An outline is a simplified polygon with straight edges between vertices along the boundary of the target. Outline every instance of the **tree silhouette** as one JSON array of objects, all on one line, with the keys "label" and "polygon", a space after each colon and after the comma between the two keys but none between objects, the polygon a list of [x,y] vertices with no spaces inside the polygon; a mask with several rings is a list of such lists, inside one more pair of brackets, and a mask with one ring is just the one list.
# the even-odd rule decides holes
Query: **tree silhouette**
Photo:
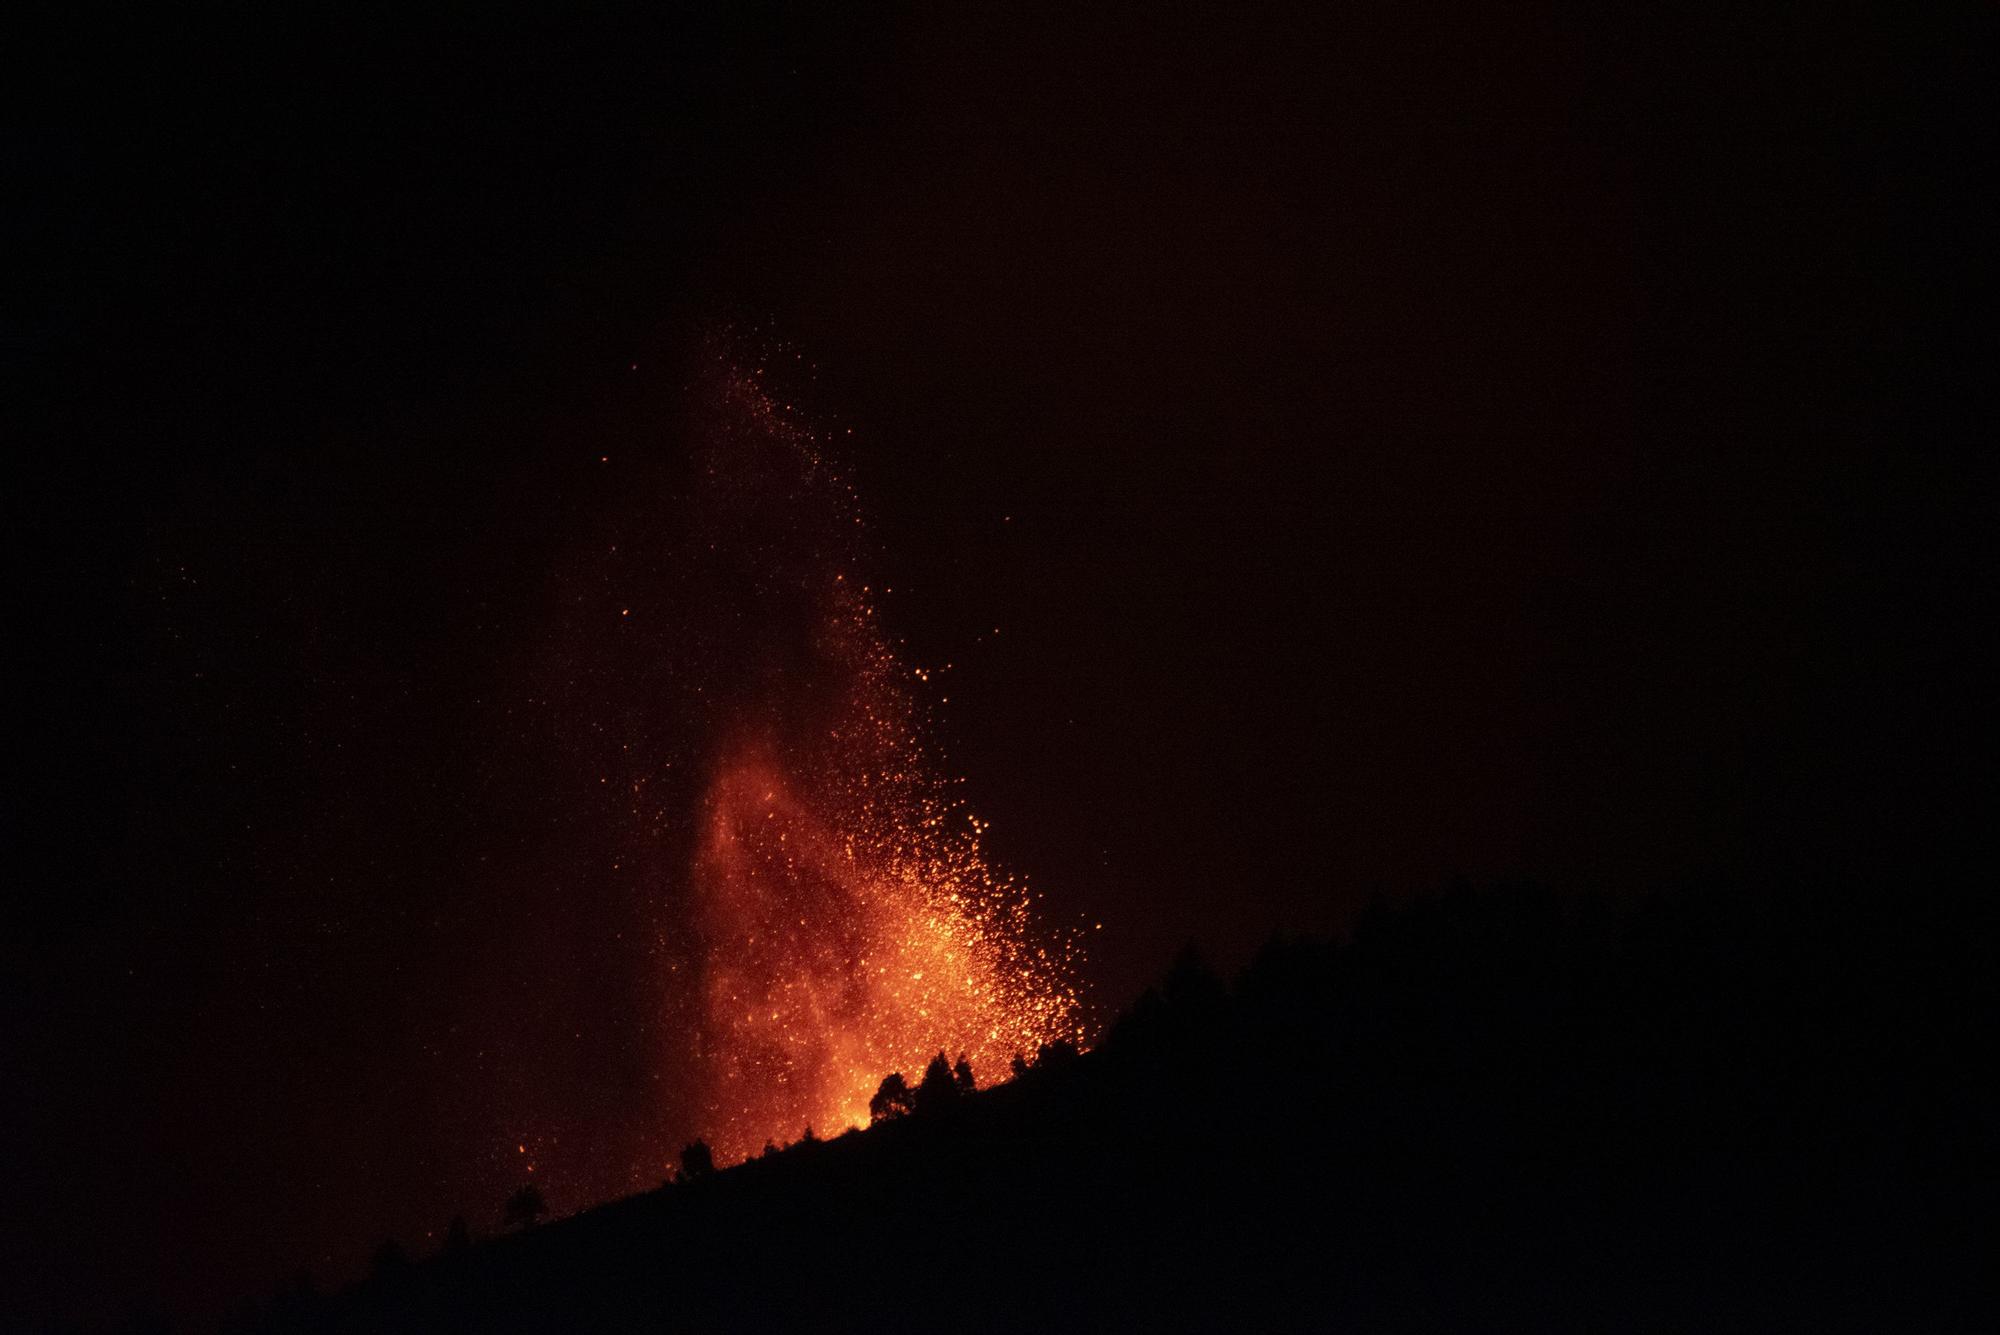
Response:
[{"label": "tree silhouette", "polygon": [[1206,1018],[1225,1000],[1226,989],[1220,978],[1209,968],[1194,945],[1189,942],[1177,956],[1162,986],[1162,994],[1168,1006],[1186,1019]]},{"label": "tree silhouette", "polygon": [[447,1256],[461,1255],[471,1247],[471,1239],[468,1224],[463,1215],[452,1217],[448,1225],[441,1252]]},{"label": "tree silhouette", "polygon": [[712,1151],[704,1140],[697,1139],[684,1147],[681,1153],[681,1165],[679,1180],[683,1182],[691,1182],[711,1176],[716,1171]]},{"label": "tree silhouette", "polygon": [[[266,1310],[269,1325],[285,1330],[308,1329],[309,1314],[320,1299],[316,1284],[309,1270],[301,1269],[274,1294]],[[255,1318],[247,1315],[240,1319],[244,1329],[255,1328]],[[230,1330],[231,1326],[225,1325],[222,1330]],[[65,1325],[56,1329],[71,1329]]]},{"label": "tree silhouette", "polygon": [[877,1122],[889,1120],[906,1115],[913,1107],[912,1093],[902,1074],[898,1072],[885,1077],[869,1104],[871,1120]]},{"label": "tree silhouette", "polygon": [[913,1102],[914,1110],[928,1115],[947,1111],[957,1103],[961,1096],[961,1090],[954,1077],[952,1065],[941,1050],[929,1064],[914,1096]]},{"label": "tree silhouette", "polygon": [[527,1228],[535,1225],[548,1209],[545,1199],[537,1187],[531,1183],[523,1186],[508,1198],[503,1213],[503,1226]]},{"label": "tree silhouette", "polygon": [[375,1250],[371,1259],[372,1273],[379,1278],[393,1277],[405,1271],[409,1265],[409,1258],[403,1246],[393,1238],[382,1242]]},{"label": "tree silhouette", "polygon": [[1060,1069],[1066,1066],[1080,1055],[1075,1043],[1066,1039],[1060,1039],[1042,1045],[1033,1064],[1036,1069]]},{"label": "tree silhouette", "polygon": [[966,1055],[961,1053],[953,1068],[953,1077],[960,1095],[969,1095],[976,1090],[976,1082],[973,1070]]}]

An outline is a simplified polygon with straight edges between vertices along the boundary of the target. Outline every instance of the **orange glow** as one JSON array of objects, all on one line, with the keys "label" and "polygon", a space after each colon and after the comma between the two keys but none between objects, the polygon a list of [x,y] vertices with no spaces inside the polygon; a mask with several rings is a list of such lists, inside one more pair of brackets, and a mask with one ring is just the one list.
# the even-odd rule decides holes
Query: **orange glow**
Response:
[{"label": "orange glow", "polygon": [[[710,1140],[719,1160],[732,1161],[798,1138],[808,1124],[824,1135],[867,1123],[867,1104],[885,1074],[900,1070],[913,1080],[936,1052],[967,1056],[982,1084],[1004,1079],[1012,1057],[1059,1038],[1083,1039],[1075,984],[1076,933],[1036,939],[1029,892],[988,865],[980,846],[983,825],[955,799],[924,744],[924,710],[908,691],[913,672],[898,660],[876,621],[869,588],[848,582],[827,563],[804,563],[791,571],[813,612],[813,670],[803,685],[771,686],[780,698],[758,703],[725,735],[709,769],[693,875],[706,963],[703,984]],[[784,419],[746,376],[730,383],[731,407],[747,412],[762,449],[778,443],[845,508],[852,495],[828,477],[813,436]]]}]

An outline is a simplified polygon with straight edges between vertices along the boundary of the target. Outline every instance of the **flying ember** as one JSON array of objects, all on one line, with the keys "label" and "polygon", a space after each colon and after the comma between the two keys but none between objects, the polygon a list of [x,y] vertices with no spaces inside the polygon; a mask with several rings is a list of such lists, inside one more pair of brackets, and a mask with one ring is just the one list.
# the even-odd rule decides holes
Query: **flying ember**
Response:
[{"label": "flying ember", "polygon": [[[1075,935],[1036,931],[1028,891],[990,866],[981,851],[981,823],[955,798],[925,744],[924,712],[910,685],[917,675],[901,662],[879,626],[868,587],[847,569],[858,560],[854,498],[821,456],[817,438],[773,404],[752,375],[733,369],[721,379],[723,409],[707,480],[719,541],[735,543],[752,573],[741,585],[766,625],[776,608],[788,629],[773,636],[713,740],[692,854],[693,925],[702,938],[701,1051],[709,1139],[725,1161],[797,1138],[808,1125],[824,1135],[867,1122],[869,1098],[887,1072],[917,1073],[937,1052],[965,1056],[984,1081],[1000,1078],[1014,1056],[1058,1039],[1081,1039]],[[730,525],[746,506],[763,512],[761,522]]]}]

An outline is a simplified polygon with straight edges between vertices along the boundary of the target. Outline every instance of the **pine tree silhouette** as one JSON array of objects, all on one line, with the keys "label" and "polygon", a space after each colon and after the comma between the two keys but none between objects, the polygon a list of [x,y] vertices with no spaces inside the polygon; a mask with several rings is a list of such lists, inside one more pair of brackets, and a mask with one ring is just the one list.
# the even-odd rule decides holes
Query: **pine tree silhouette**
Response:
[{"label": "pine tree silhouette", "polygon": [[523,1186],[507,1199],[503,1214],[503,1225],[510,1228],[526,1228],[534,1226],[548,1209],[545,1199],[537,1187],[531,1183]]},{"label": "pine tree silhouette", "polygon": [[869,1104],[871,1120],[877,1122],[894,1119],[908,1114],[913,1108],[912,1092],[902,1074],[898,1072],[885,1077]]},{"label": "pine tree silhouette", "polygon": [[914,1108],[918,1113],[933,1115],[947,1111],[957,1104],[962,1095],[960,1087],[955,1078],[952,1065],[941,1050],[929,1064],[914,1096]]},{"label": "pine tree silhouette", "polygon": [[704,1140],[697,1139],[683,1148],[681,1155],[681,1167],[679,1177],[680,1182],[691,1182],[706,1178],[714,1174],[715,1168],[712,1150]]}]

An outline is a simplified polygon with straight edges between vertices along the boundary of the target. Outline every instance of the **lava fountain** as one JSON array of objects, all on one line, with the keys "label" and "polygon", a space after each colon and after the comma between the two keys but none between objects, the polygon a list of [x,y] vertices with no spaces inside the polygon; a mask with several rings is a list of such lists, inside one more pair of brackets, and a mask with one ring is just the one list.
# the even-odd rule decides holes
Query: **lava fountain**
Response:
[{"label": "lava fountain", "polygon": [[914,690],[920,675],[901,661],[879,625],[869,585],[859,582],[859,520],[851,489],[828,467],[819,438],[766,396],[757,375],[730,367],[721,377],[723,410],[706,471],[713,550],[734,549],[735,595],[755,607],[747,622],[765,628],[748,680],[737,684],[712,744],[692,854],[693,926],[701,937],[700,1042],[709,1138],[720,1159],[735,1159],[798,1137],[808,1125],[823,1134],[866,1123],[868,1100],[887,1072],[917,1073],[936,1052],[965,1056],[987,1081],[1048,1041],[1081,1038],[1076,935],[1036,931],[1027,889],[990,866],[981,849],[982,824],[956,798],[926,744],[925,712]]}]

